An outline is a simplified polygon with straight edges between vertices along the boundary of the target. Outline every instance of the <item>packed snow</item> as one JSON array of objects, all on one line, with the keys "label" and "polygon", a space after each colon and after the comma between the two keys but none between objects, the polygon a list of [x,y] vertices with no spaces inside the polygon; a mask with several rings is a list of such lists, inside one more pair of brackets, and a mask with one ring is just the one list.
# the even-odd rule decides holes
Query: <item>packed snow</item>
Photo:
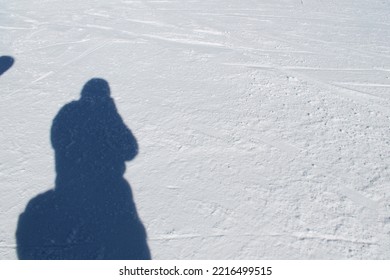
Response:
[{"label": "packed snow", "polygon": [[[16,233],[20,216],[33,199],[55,188],[57,173],[51,131],[55,117],[72,101],[79,102],[82,89],[94,77],[108,82],[117,113],[137,140],[138,155],[127,163],[122,183],[131,189],[137,214],[145,230],[151,259],[390,259],[390,2],[386,0],[279,0],[159,0],[66,1],[54,0],[0,0],[0,89],[1,93],[0,118],[1,143],[0,180],[0,259],[18,259]],[[81,229],[74,223],[61,249],[89,241],[77,236]],[[103,244],[96,252],[80,258],[107,258]],[[83,200],[75,200],[74,205],[79,208]],[[88,226],[88,217],[79,221]]]}]

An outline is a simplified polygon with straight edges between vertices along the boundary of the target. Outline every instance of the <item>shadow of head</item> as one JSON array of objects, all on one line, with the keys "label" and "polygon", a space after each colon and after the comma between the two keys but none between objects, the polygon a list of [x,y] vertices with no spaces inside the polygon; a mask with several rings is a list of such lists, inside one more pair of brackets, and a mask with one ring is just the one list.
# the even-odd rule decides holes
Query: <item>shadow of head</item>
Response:
[{"label": "shadow of head", "polygon": [[14,59],[12,57],[8,56],[1,56],[0,59],[0,76],[10,68],[11,68],[14,63]]},{"label": "shadow of head", "polygon": [[111,94],[109,85],[107,81],[103,79],[99,78],[94,78],[90,80],[84,85],[84,86],[81,93],[81,101],[87,101],[91,102],[96,101],[105,101],[109,100]]}]

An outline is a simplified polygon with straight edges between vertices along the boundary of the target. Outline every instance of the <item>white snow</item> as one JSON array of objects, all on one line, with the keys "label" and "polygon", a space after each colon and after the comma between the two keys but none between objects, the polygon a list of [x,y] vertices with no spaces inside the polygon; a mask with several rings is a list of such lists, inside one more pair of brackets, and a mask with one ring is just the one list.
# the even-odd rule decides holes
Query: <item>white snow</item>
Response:
[{"label": "white snow", "polygon": [[33,197],[55,187],[54,155],[50,141],[50,128],[54,117],[65,104],[78,99],[83,85],[94,76],[108,80],[120,115],[136,137],[140,147],[139,156],[127,163],[126,180],[130,183],[138,211],[146,230],[153,259],[390,259],[390,1],[341,0],[337,1],[305,0],[262,1],[248,0],[176,0],[158,1],[0,0],[0,56],[13,56],[15,64],[0,77],[1,106],[0,113],[1,148],[0,155],[0,259],[17,259],[15,233],[19,216]]}]

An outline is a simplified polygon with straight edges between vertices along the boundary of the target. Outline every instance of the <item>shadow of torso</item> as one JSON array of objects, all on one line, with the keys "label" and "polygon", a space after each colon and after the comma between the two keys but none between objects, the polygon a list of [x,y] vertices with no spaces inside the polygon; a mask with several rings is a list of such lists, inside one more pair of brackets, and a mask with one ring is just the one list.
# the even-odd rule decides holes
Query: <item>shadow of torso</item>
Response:
[{"label": "shadow of torso", "polygon": [[129,161],[137,155],[138,147],[135,137],[123,122],[109,94],[108,84],[104,80],[93,79],[84,87],[81,99],[65,105],[54,119],[51,132],[52,145],[55,151],[57,177],[55,188],[37,196],[28,203],[24,213],[20,216],[16,235],[19,259],[150,259],[150,254],[146,241],[146,232],[138,216],[130,187],[123,177],[125,170],[125,161]]}]

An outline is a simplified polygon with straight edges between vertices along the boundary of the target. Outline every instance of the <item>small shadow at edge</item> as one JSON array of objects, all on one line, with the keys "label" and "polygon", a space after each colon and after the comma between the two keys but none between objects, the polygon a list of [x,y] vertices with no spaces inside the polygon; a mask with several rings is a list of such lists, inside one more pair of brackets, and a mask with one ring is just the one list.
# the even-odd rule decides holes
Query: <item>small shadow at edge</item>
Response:
[{"label": "small shadow at edge", "polygon": [[0,59],[0,76],[4,73],[9,69],[11,68],[14,63],[14,58],[10,56],[1,56]]}]

